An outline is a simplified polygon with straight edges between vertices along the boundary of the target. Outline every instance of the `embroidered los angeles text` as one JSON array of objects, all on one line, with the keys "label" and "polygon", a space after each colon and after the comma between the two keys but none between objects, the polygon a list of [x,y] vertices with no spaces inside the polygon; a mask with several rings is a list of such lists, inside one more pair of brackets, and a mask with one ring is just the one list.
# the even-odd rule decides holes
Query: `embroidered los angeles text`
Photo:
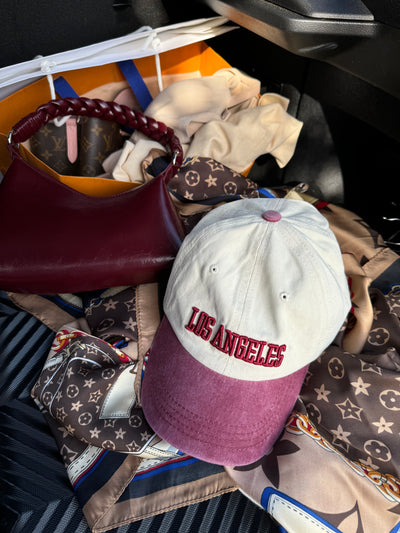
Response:
[{"label": "embroidered los angeles text", "polygon": [[209,342],[215,348],[224,353],[252,364],[268,367],[279,367],[282,363],[286,346],[285,344],[281,345],[270,343],[262,340],[258,340],[239,334],[227,329],[225,325],[221,324],[216,328],[216,319],[205,312],[200,310],[196,307],[192,307],[192,313],[189,321],[185,326],[186,330],[191,332],[205,341]]}]

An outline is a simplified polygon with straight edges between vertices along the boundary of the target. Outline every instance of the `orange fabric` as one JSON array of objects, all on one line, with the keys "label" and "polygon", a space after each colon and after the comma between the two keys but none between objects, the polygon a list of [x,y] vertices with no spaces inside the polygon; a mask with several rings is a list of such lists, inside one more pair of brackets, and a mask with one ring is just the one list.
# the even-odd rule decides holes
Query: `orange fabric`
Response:
[{"label": "orange fabric", "polygon": [[109,196],[121,193],[129,189],[139,186],[136,184],[103,178],[74,176],[60,176],[60,181],[72,188],[86,195],[99,197],[104,196]]},{"label": "orange fabric", "polygon": [[53,176],[58,179],[63,183],[76,190],[87,195],[97,197],[114,195],[136,187],[139,185],[137,184],[110,179],[94,177],[70,176],[66,176],[60,175],[40,160],[29,151],[24,146],[20,146],[20,153],[24,160],[33,166]]}]

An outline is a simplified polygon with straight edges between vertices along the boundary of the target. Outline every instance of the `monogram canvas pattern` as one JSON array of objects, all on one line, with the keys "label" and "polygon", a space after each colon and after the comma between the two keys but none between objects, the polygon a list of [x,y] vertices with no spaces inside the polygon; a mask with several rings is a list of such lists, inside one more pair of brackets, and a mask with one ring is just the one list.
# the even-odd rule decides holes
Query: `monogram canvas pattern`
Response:
[{"label": "monogram canvas pattern", "polygon": [[83,442],[101,448],[128,453],[140,453],[146,445],[153,438],[154,433],[148,425],[137,402],[134,390],[137,368],[137,362],[133,361],[123,352],[96,337],[75,329],[65,328],[56,334],[52,347],[52,353],[32,392],[34,396],[53,419],[71,435]]},{"label": "monogram canvas pattern", "polygon": [[[204,463],[184,454],[156,435],[144,418],[139,399],[143,360],[159,323],[158,284],[147,284],[142,286],[109,289],[90,294],[81,295],[81,316],[58,329],[48,359],[32,391],[32,395],[42,412],[55,439],[70,482],[91,530],[96,533],[161,512],[167,508],[173,508],[232,490],[237,487],[222,468]],[[48,313],[53,315],[54,305],[49,303]],[[78,305],[79,297],[72,300]]]},{"label": "monogram canvas pattern", "polygon": [[79,141],[79,175],[95,177],[104,173],[102,163],[106,158],[110,154],[121,148],[125,139],[121,133],[120,126],[116,123],[103,120],[91,117],[83,117],[81,120],[81,133]]},{"label": "monogram canvas pattern", "polygon": [[[75,136],[68,138],[65,125],[60,126],[50,123],[42,127],[30,140],[32,153],[61,175],[68,175],[89,176],[94,177],[104,173],[102,163],[108,155],[116,151],[122,146],[124,139],[120,132],[120,126],[116,123],[90,117],[81,117],[76,122],[75,131],[70,133]],[[71,161],[68,156],[68,142],[77,143],[77,158]]]},{"label": "monogram canvas pattern", "polygon": [[351,460],[361,462],[380,472],[400,476],[400,451],[398,445],[398,436],[400,432],[400,394],[398,385],[400,378],[400,292],[394,292],[386,296],[377,290],[370,290],[374,313],[374,320],[362,352],[358,357],[336,346],[330,346],[319,359],[311,364],[301,395],[310,419],[323,437],[335,448]]},{"label": "monogram canvas pattern", "polygon": [[119,342],[119,345],[124,345],[128,342],[138,343],[138,327],[136,315],[137,311],[136,306],[136,291],[134,287],[130,287],[117,294],[112,294],[108,296],[94,296],[88,299],[84,308],[85,316],[90,328],[92,334],[111,343]]},{"label": "monogram canvas pattern", "polygon": [[227,196],[237,196],[253,198],[258,198],[258,192],[256,183],[246,178],[241,174],[210,158],[204,157],[193,157],[185,160],[178,173],[169,183],[168,187],[179,199],[186,200],[193,202],[199,202],[209,199],[225,201]]},{"label": "monogram canvas pattern", "polygon": [[68,157],[67,148],[66,126],[56,126],[55,124],[49,123],[44,126],[35,134],[31,137],[30,142],[31,150],[33,154],[60,174],[69,175],[77,175],[79,170],[79,163],[77,159],[70,161]]}]

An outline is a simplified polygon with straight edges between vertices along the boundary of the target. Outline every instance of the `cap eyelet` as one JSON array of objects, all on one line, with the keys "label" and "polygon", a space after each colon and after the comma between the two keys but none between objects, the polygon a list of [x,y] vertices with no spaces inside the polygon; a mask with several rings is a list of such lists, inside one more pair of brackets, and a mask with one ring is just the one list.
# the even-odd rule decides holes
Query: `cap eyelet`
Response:
[{"label": "cap eyelet", "polygon": [[289,296],[287,292],[281,292],[280,295],[280,299],[285,302],[286,301],[288,300]]}]

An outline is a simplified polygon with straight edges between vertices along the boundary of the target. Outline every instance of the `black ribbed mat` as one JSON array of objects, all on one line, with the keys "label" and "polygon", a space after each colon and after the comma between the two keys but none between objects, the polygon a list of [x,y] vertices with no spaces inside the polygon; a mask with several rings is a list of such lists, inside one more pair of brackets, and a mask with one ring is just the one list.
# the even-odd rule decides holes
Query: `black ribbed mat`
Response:
[{"label": "black ribbed mat", "polygon": [[54,333],[33,316],[14,307],[4,292],[0,290],[0,406],[12,399],[29,397],[31,389],[40,372],[51,345]]},{"label": "black ribbed mat", "polygon": [[[0,533],[90,533],[87,523],[75,498],[54,440],[43,417],[30,397],[30,391],[41,370],[55,334],[31,315],[16,308],[4,292],[0,291]],[[266,513],[237,491],[198,504],[178,509],[114,529],[111,533],[274,533],[279,531]]]}]

